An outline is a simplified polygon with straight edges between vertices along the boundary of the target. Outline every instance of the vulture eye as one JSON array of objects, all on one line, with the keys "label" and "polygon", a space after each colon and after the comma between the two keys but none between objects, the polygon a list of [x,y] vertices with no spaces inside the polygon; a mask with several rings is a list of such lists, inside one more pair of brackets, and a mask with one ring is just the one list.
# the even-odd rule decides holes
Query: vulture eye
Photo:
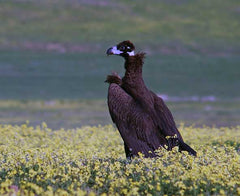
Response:
[{"label": "vulture eye", "polygon": [[125,51],[125,46],[120,46],[119,50],[123,51],[124,49]]}]

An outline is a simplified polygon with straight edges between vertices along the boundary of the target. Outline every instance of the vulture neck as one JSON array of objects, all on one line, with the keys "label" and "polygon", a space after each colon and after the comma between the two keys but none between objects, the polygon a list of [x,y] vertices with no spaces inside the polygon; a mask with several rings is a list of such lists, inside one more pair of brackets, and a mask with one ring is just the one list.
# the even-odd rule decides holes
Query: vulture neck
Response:
[{"label": "vulture neck", "polygon": [[125,66],[126,72],[125,70],[125,75],[122,79],[122,88],[136,101],[141,105],[144,110],[150,114],[154,112],[154,99],[152,95],[146,86],[142,77],[142,68],[144,61],[145,53],[139,53],[134,56],[129,56],[131,57],[126,58]]},{"label": "vulture neck", "polygon": [[125,70],[125,75],[122,79],[122,88],[144,108],[144,110],[150,113],[153,111],[154,104],[153,102],[154,100],[151,94],[146,86],[142,77],[142,68],[144,61],[145,53],[139,53],[134,56],[129,56],[131,57],[126,58],[125,66],[126,72]]},{"label": "vulture neck", "polygon": [[125,75],[123,79],[124,82],[127,83],[132,86],[134,82],[136,84],[134,85],[141,83],[141,86],[143,81],[142,74],[142,67],[144,62],[145,54],[146,53],[139,53],[133,56],[130,56],[126,58],[125,59]]}]

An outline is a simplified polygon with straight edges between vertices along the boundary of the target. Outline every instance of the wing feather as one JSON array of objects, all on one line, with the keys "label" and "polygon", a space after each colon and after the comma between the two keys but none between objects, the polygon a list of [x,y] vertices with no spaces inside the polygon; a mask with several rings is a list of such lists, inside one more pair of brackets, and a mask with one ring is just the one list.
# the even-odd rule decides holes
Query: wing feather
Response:
[{"label": "wing feather", "polygon": [[139,151],[149,157],[156,156],[153,151],[166,144],[166,140],[159,132],[151,118],[151,116],[144,112],[139,104],[127,93],[119,85],[112,83],[114,84],[110,84],[108,92],[108,105],[110,114],[113,121],[116,125],[125,143],[131,150],[133,155],[137,155]]},{"label": "wing feather", "polygon": [[171,112],[168,108],[160,96],[159,98],[155,93],[151,92],[153,94],[154,100],[154,107],[157,114],[159,124],[159,128],[164,132],[166,136],[173,136],[176,134],[178,138],[178,139],[183,140],[181,135],[177,128],[173,117]]}]

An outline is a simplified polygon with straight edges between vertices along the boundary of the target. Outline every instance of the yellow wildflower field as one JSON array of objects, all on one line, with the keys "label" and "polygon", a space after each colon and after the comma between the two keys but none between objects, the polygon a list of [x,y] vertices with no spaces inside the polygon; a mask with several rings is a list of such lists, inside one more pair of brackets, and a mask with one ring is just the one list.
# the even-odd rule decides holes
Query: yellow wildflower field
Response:
[{"label": "yellow wildflower field", "polygon": [[106,126],[86,127],[68,130],[51,130],[44,122],[41,126],[35,127],[31,127],[27,123],[20,126],[4,125],[0,125],[0,195],[240,195],[240,127],[224,128],[212,128],[208,127],[198,128],[181,126],[180,130],[186,142],[194,148],[199,154],[196,158],[185,153],[178,153],[176,148],[171,152],[161,149],[159,151],[159,157],[154,159],[140,157],[132,160],[126,160],[122,140],[116,128],[110,125]]}]

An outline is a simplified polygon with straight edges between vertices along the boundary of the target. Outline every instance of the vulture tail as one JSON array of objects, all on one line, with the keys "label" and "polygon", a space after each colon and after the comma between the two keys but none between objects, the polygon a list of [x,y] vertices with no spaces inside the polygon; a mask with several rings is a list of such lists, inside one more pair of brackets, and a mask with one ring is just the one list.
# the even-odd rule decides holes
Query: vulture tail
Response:
[{"label": "vulture tail", "polygon": [[197,152],[194,150],[188,145],[181,140],[178,140],[179,144],[179,152],[183,151],[187,151],[190,155],[197,156]]}]

